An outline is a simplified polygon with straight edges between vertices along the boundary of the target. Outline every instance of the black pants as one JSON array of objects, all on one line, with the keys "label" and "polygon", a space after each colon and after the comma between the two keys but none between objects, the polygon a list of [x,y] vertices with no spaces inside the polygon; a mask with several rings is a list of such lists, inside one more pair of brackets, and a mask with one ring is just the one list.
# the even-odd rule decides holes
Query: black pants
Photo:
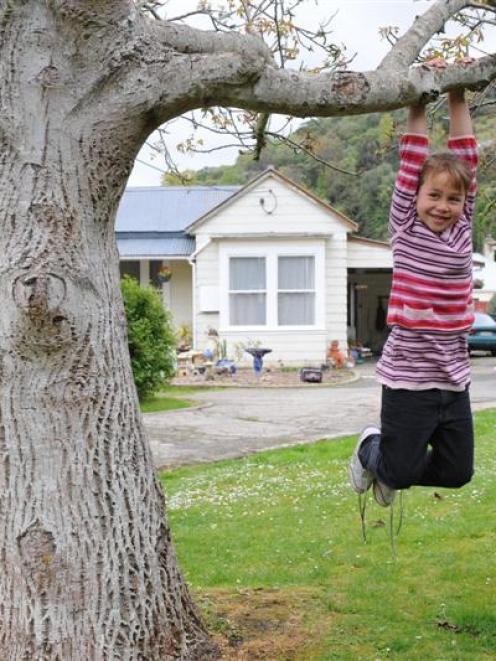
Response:
[{"label": "black pants", "polygon": [[468,389],[462,392],[435,389],[416,391],[401,389],[392,389],[383,385],[381,415],[381,434],[370,436],[362,445],[359,456],[362,464],[382,482],[394,489],[403,489],[415,485],[457,488],[470,481],[473,474],[473,425]]}]

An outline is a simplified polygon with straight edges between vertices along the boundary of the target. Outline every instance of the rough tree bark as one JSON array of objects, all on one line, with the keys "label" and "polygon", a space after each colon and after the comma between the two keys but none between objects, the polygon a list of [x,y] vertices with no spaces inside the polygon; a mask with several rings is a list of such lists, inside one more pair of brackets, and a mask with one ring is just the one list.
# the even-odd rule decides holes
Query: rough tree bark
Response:
[{"label": "rough tree bark", "polygon": [[422,45],[452,12],[469,3],[439,0],[418,35],[412,31],[376,72],[312,76],[276,70],[265,47],[253,37],[199,32],[185,27],[148,22],[127,0],[0,0],[0,284],[2,295],[0,337],[0,660],[206,659],[216,654],[193,603],[176,561],[141,419],[129,362],[113,225],[117,207],[136,154],[148,134],[163,122],[191,109],[211,104],[230,104],[261,111],[313,115],[332,115],[398,107],[424,95],[432,96],[456,85],[481,86],[496,76],[496,60],[490,57],[462,70],[453,67],[437,72],[409,68]]}]

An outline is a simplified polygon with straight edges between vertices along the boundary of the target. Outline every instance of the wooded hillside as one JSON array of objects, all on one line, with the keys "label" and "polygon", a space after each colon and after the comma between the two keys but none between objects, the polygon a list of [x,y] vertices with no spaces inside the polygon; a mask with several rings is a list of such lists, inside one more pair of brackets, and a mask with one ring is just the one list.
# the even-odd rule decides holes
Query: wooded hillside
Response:
[{"label": "wooded hillside", "polygon": [[[204,168],[198,171],[189,170],[182,173],[187,185],[243,184],[271,164],[291,178],[313,191],[359,224],[361,234],[371,238],[386,238],[389,203],[398,161],[397,150],[398,137],[404,129],[406,110],[396,112],[337,118],[319,118],[310,120],[290,136],[291,140],[314,152],[317,157],[351,173],[346,174],[327,167],[302,150],[296,151],[285,144],[271,142],[262,153],[259,161],[255,161],[251,154],[241,154],[234,165]],[[496,117],[481,117],[475,119],[476,134],[481,146],[481,165],[479,173],[479,192],[474,234],[475,249],[480,250],[485,235],[496,236]],[[447,137],[447,121],[444,106],[432,115],[431,135],[434,149],[442,149]],[[177,185],[182,182],[175,175],[165,175],[163,183]]]}]

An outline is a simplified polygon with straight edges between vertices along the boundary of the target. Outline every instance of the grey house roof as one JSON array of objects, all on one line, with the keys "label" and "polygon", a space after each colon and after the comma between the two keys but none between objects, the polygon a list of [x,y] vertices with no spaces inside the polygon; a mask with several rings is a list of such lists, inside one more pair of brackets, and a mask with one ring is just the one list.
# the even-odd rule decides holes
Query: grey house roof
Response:
[{"label": "grey house roof", "polygon": [[125,190],[118,210],[116,222],[116,235],[119,252],[122,258],[156,257],[183,257],[192,254],[195,248],[195,238],[185,233],[185,228],[191,225],[198,219],[227,199],[239,190],[240,186],[217,186],[169,187],[151,187],[129,188]]},{"label": "grey house roof", "polygon": [[119,253],[122,258],[155,258],[160,259],[166,257],[186,257],[192,254],[195,249],[195,241],[194,237],[187,236],[179,237],[171,237],[164,233],[160,233],[160,235],[155,237],[123,237],[117,236],[117,244]]}]

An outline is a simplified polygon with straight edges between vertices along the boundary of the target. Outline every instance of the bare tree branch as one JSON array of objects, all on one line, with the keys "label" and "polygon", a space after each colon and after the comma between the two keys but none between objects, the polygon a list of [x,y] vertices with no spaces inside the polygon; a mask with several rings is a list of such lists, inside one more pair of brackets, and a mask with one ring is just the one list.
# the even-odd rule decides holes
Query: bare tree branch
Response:
[{"label": "bare tree branch", "polygon": [[[222,127],[237,136],[244,148],[252,149],[251,138],[256,140],[254,152],[258,157],[264,145],[270,114],[276,113],[301,117],[318,116],[335,116],[391,110],[419,101],[432,101],[451,89],[464,87],[475,90],[483,88],[496,78],[496,55],[488,55],[465,67],[450,65],[444,70],[433,70],[424,66],[411,66],[429,40],[442,30],[445,23],[467,8],[487,12],[496,7],[496,0],[486,4],[468,2],[464,0],[435,0],[432,5],[392,47],[390,52],[375,71],[359,72],[336,69],[316,73],[291,71],[275,66],[272,53],[275,47],[278,59],[284,66],[287,56],[279,35],[282,25],[280,0],[262,0],[255,2],[241,1],[232,7],[242,8],[253,30],[257,30],[257,21],[272,20],[274,41],[269,47],[252,34],[225,33],[233,19],[232,12],[216,13],[217,31],[204,31],[169,22],[148,23],[147,31],[151,47],[149,56],[157,64],[164,57],[163,73],[155,67],[153,84],[146,85],[148,93],[157,97],[147,99],[147,107],[153,107],[153,121],[162,122],[189,109],[214,106],[250,109],[258,118],[247,116],[241,119],[249,122],[250,134],[239,128],[237,112],[230,110],[230,122]],[[486,16],[474,16],[471,22],[465,26],[474,34]],[[176,91],[181,98],[187,98],[187,105],[178,101],[176,111],[172,106],[170,97]],[[173,85],[169,65],[171,51],[175,57]],[[136,74],[138,80],[144,80],[141,68]],[[177,58],[182,54],[188,58],[183,64]],[[180,66],[190,73],[179,76]],[[288,16],[291,8],[286,5],[284,10]],[[292,6],[298,6],[302,0],[295,0]],[[135,88],[140,93],[141,81]],[[187,84],[189,89],[176,89]],[[166,99],[163,90],[168,90]]]},{"label": "bare tree branch", "polygon": [[221,90],[221,105],[250,108],[261,112],[288,114],[301,117],[318,116],[337,116],[390,110],[406,106],[419,101],[432,101],[441,94],[458,87],[473,89],[483,88],[496,77],[496,55],[480,59],[467,66],[449,65],[443,70],[433,70],[420,65],[409,69],[379,70],[368,72],[337,72],[313,75],[302,72],[287,71],[266,67],[257,81],[247,86]]},{"label": "bare tree branch", "polygon": [[266,130],[270,119],[270,115],[266,113],[258,115],[258,120],[256,125],[254,134],[256,141],[255,153],[254,156],[255,160],[259,160],[262,151],[266,145],[265,137],[267,134]]},{"label": "bare tree branch", "polygon": [[[280,132],[264,130],[263,135],[264,140],[269,137],[296,152],[301,152],[311,156],[314,160],[331,169],[344,174],[348,174],[354,176],[359,176],[360,172],[355,172],[343,169],[329,161],[318,156],[309,148],[305,146],[302,142],[298,142]],[[253,132],[249,130],[242,132],[237,131],[236,135],[240,140],[240,144],[225,144],[214,148],[215,151],[228,148],[243,146],[247,152],[254,152],[254,159],[258,160],[257,156],[258,142],[254,145],[248,144],[247,140],[254,137]],[[190,117],[186,116],[181,119],[193,124],[196,128],[201,128],[220,135],[226,135],[226,131],[210,127]],[[202,149],[192,146],[188,150],[193,153],[210,153],[211,149]],[[261,115],[258,117],[265,117],[265,115]],[[156,146],[152,147],[157,150]]]},{"label": "bare tree branch", "polygon": [[193,11],[180,15],[168,18],[167,19],[168,22],[177,22],[182,21],[193,16],[202,15],[210,15],[211,11],[207,9],[199,9],[194,11]]},{"label": "bare tree branch", "polygon": [[269,132],[265,134],[271,137],[282,144],[290,148],[296,152],[302,152],[312,157],[315,161],[320,163],[328,168],[340,173],[350,175],[355,177],[359,176],[360,172],[355,172],[343,169],[336,165],[318,156],[311,150],[307,148],[301,143],[296,142],[290,138],[277,133]]},{"label": "bare tree branch", "polygon": [[432,7],[421,16],[417,17],[408,31],[399,39],[379,65],[379,69],[405,68],[414,63],[423,48],[432,36],[442,30],[448,20],[467,5],[467,0],[437,0]]},{"label": "bare tree branch", "polygon": [[486,11],[495,11],[496,9],[496,3],[490,1],[486,4],[485,4],[481,2],[471,2],[467,3],[467,7],[481,10]]},{"label": "bare tree branch", "polygon": [[243,34],[201,30],[185,25],[162,21],[146,27],[152,38],[156,39],[156,46],[168,49],[172,48],[178,52],[186,54],[191,53],[199,54],[220,53],[230,53],[248,54],[252,57],[261,57],[268,62],[273,62],[272,54],[261,38],[248,34]]},{"label": "bare tree branch", "polygon": [[227,143],[222,145],[208,148],[199,148],[194,146],[189,149],[189,153],[198,154],[209,154],[215,152],[220,151],[231,148],[237,148],[239,151],[239,153],[242,153],[239,143]]}]

